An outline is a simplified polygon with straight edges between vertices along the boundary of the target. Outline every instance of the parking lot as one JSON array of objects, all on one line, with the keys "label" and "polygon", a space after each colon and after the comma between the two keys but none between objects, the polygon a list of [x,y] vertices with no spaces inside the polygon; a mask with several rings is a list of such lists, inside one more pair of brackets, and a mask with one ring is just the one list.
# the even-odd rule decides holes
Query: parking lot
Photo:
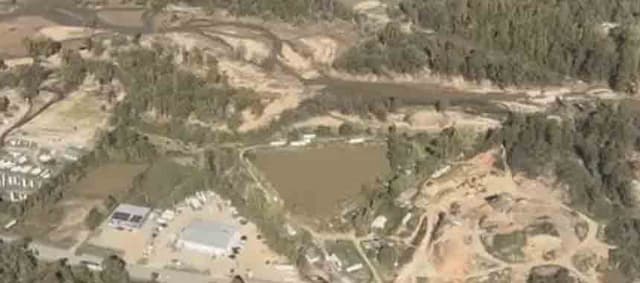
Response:
[{"label": "parking lot", "polygon": [[[140,229],[131,230],[127,229],[117,229],[109,226],[107,221],[101,225],[98,235],[89,240],[89,244],[122,251],[124,259],[128,262],[144,265],[155,268],[182,270],[208,275],[213,279],[230,278],[234,275],[277,282],[299,282],[296,269],[287,263],[285,259],[271,251],[263,242],[255,225],[236,215],[235,209],[211,192],[206,192],[206,201],[198,201],[198,205],[194,206],[192,202],[196,197],[189,198],[177,205],[171,211],[152,211]],[[214,256],[184,249],[176,249],[176,241],[180,237],[181,231],[194,221],[213,221],[237,227],[242,239],[243,244],[235,255]]]}]

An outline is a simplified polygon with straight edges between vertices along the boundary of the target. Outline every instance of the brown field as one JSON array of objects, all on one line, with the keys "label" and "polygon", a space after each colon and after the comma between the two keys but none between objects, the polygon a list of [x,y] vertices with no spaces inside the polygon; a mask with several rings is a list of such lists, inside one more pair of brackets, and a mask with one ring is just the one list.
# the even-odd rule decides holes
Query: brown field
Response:
[{"label": "brown field", "polygon": [[110,195],[116,195],[125,193],[130,188],[133,178],[144,171],[146,165],[114,163],[115,164],[110,164],[104,165],[90,172],[87,176],[70,186],[69,191],[74,197],[83,198],[89,198],[102,199]]},{"label": "brown field", "polygon": [[116,197],[126,194],[132,183],[133,179],[145,169],[146,165],[115,163],[101,166],[91,171],[83,178],[76,182],[69,185],[63,199],[52,206],[30,212],[15,229],[22,235],[28,235],[36,239],[66,247],[70,247],[84,240],[91,232],[84,226],[84,220],[92,208],[103,203],[110,194]]},{"label": "brown field", "polygon": [[31,36],[35,36],[40,28],[48,26],[56,25],[56,24],[41,17],[35,16],[23,16],[3,22],[0,22],[0,58],[9,58],[26,56],[27,55],[22,42],[24,38]]},{"label": "brown field", "polygon": [[108,125],[109,112],[101,109],[102,106],[108,104],[95,94],[97,90],[92,83],[82,86],[79,90],[69,94],[62,100],[52,105],[48,109],[20,128],[21,131],[12,134],[13,137],[27,139],[35,141],[41,145],[53,149],[62,150],[68,146],[74,146],[84,148],[92,148],[94,144],[98,132]]},{"label": "brown field", "polygon": [[97,13],[99,18],[103,21],[107,23],[115,26],[130,27],[142,27],[143,25],[142,17],[143,11],[142,9],[138,10],[107,10],[101,11]]},{"label": "brown field", "polygon": [[255,162],[257,166],[278,191],[287,206],[292,212],[312,216],[331,216],[336,213],[340,203],[358,194],[365,184],[371,184],[375,182],[377,177],[384,177],[390,170],[385,154],[385,146],[329,146],[318,148],[291,150],[274,150],[257,152]]}]

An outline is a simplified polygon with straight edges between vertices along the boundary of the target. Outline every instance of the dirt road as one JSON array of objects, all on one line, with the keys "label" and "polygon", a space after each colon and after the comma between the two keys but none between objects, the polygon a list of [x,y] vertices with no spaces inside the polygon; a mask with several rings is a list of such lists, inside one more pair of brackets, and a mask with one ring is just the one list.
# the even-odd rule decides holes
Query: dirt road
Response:
[{"label": "dirt road", "polygon": [[[585,250],[593,252],[600,258],[607,258],[610,246],[597,240],[598,223],[581,213],[572,209],[553,197],[548,188],[539,184],[535,181],[529,181],[537,186],[537,190],[526,183],[516,183],[509,172],[501,172],[502,175],[492,176],[477,164],[470,164],[469,170],[452,170],[451,174],[443,178],[434,180],[427,193],[420,197],[429,199],[425,203],[425,216],[429,221],[426,236],[419,244],[412,260],[400,270],[396,283],[415,282],[415,277],[426,277],[447,282],[488,276],[492,272],[511,269],[511,282],[525,282],[529,272],[533,267],[552,264],[564,267],[581,282],[590,283],[600,283],[597,272],[581,272],[574,266],[573,259],[576,254]],[[497,228],[502,227],[508,231],[520,230],[540,219],[552,223],[557,231],[556,241],[560,241],[560,248],[553,248],[540,242],[541,246],[533,246],[532,254],[525,254],[526,259],[521,262],[508,262],[490,252],[481,239],[488,233],[481,225],[479,219],[485,219]],[[488,207],[483,199],[501,193],[508,193],[513,200],[518,200],[505,212],[492,212],[493,208]],[[573,228],[577,220],[587,224],[588,232],[584,239],[578,239]],[[492,263],[489,267],[481,267],[478,271],[474,265],[476,256]],[[461,212],[453,216],[449,211],[453,202],[461,202]],[[554,256],[548,259],[540,254],[551,248],[554,252]],[[441,214],[447,219],[441,227],[436,227]],[[502,218],[511,222],[512,227],[497,221]],[[463,243],[458,253],[454,244]],[[442,249],[446,249],[446,255],[441,254]]]}]

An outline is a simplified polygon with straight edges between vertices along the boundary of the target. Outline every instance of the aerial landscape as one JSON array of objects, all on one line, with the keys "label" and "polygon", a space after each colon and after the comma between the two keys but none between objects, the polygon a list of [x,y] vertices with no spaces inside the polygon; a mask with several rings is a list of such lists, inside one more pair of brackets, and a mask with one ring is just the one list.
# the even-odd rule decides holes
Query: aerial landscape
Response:
[{"label": "aerial landscape", "polygon": [[0,283],[286,283],[611,283],[640,282],[640,0],[0,0]]}]

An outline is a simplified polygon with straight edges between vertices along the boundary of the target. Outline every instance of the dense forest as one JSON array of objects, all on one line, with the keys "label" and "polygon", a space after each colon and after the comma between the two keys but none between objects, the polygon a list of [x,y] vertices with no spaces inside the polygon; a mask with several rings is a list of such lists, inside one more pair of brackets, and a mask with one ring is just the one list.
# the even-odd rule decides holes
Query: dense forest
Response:
[{"label": "dense forest", "polygon": [[292,22],[297,22],[309,20],[330,20],[336,18],[347,19],[351,18],[350,10],[337,0],[271,0],[267,1],[261,0],[188,0],[187,3],[194,5],[201,6],[209,10],[214,10],[220,8],[226,9],[232,14],[238,16],[256,16]]},{"label": "dense forest", "polygon": [[28,241],[19,241],[11,243],[6,243],[0,242],[0,282],[5,283],[116,283],[128,283],[132,282],[125,268],[126,264],[123,260],[115,256],[110,257],[105,259],[102,264],[103,271],[99,272],[94,272],[85,267],[73,267],[69,265],[65,258],[51,263],[39,262],[36,258],[33,251],[28,248]]},{"label": "dense forest", "polygon": [[413,23],[412,32],[403,31],[398,23],[391,23],[374,37],[355,47],[336,62],[336,66],[356,73],[371,72],[381,74],[388,71],[410,73],[428,68],[437,73],[448,75],[462,75],[470,80],[488,79],[500,85],[559,83],[569,78],[593,82],[606,82],[616,89],[628,92],[636,92],[639,75],[640,45],[640,2],[633,0],[507,0],[503,1],[439,0],[402,0],[396,9],[403,20]]},{"label": "dense forest", "polygon": [[637,199],[633,182],[636,177],[633,161],[630,157],[640,149],[639,117],[627,103],[598,102],[593,105],[585,104],[560,106],[559,116],[550,116],[543,114],[512,114],[504,123],[502,129],[489,134],[490,143],[496,142],[504,147],[507,153],[507,160],[512,170],[534,176],[543,176],[555,178],[560,186],[565,188],[571,205],[600,221],[608,223],[605,230],[606,239],[618,248],[610,250],[610,263],[630,278],[640,278],[640,261],[636,258],[640,251],[638,243],[640,236],[640,219],[636,218]]},{"label": "dense forest", "polygon": [[[124,101],[117,107],[115,117],[121,121],[129,123],[139,121],[142,114],[152,112],[158,117],[167,118],[182,122],[191,117],[207,123],[213,124],[225,121],[232,121],[237,123],[228,122],[232,128],[241,121],[240,112],[249,107],[254,107],[261,102],[248,90],[231,88],[226,82],[223,76],[219,75],[215,59],[206,62],[207,66],[200,67],[207,69],[208,74],[206,79],[180,69],[175,63],[175,55],[173,51],[156,44],[153,49],[141,48],[133,48],[119,52],[117,56],[118,70],[117,74],[129,92],[136,95],[128,95]],[[185,64],[205,64],[200,52],[194,50],[181,55]]]},{"label": "dense forest", "polygon": [[513,113],[503,125],[498,138],[507,151],[508,162],[512,169],[536,176],[541,175],[547,176],[556,175],[559,181],[567,186],[572,205],[582,209],[598,219],[606,219],[624,212],[633,207],[634,200],[631,183],[634,177],[632,164],[627,158],[638,148],[638,117],[627,104],[602,103],[592,106],[587,106],[573,114],[572,120],[555,117],[550,118],[542,114],[526,115]]}]

